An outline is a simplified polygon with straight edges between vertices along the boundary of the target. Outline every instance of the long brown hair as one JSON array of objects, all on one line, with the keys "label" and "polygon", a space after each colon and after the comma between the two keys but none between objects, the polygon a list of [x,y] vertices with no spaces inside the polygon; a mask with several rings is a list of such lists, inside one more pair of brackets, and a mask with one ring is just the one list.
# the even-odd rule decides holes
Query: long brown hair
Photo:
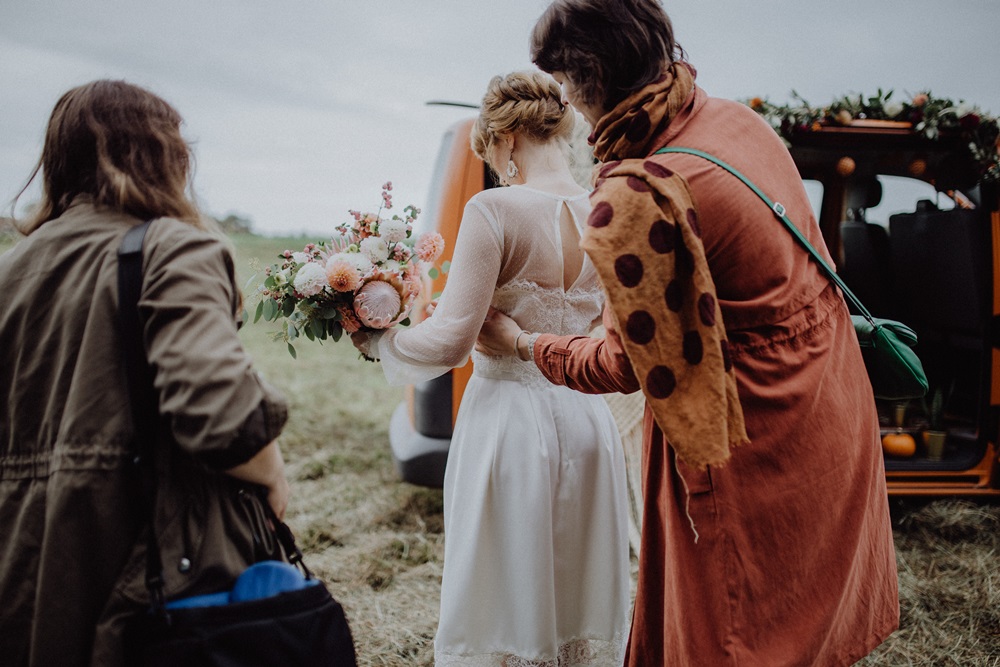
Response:
[{"label": "long brown hair", "polygon": [[180,133],[182,118],[174,108],[155,94],[125,81],[99,80],[69,90],[57,102],[49,120],[42,154],[27,183],[14,200],[15,204],[38,174],[42,174],[43,193],[39,205],[17,226],[27,235],[46,222],[62,215],[78,195],[88,195],[94,204],[142,218],[173,217],[202,228],[200,213],[188,193],[193,160],[189,146]]},{"label": "long brown hair", "polygon": [[579,90],[586,104],[598,105],[608,112],[631,93],[658,79],[666,66],[684,57],[683,50],[674,38],[672,23],[658,0],[554,0],[535,24],[531,38],[531,59],[543,72],[563,72]]}]

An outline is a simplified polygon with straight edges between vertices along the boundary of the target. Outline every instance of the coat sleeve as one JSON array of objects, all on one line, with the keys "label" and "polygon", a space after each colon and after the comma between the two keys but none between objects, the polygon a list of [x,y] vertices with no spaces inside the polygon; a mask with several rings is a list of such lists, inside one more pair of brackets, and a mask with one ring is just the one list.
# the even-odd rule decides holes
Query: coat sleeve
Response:
[{"label": "coat sleeve", "polygon": [[533,349],[536,364],[546,378],[555,384],[562,385],[584,393],[632,393],[640,388],[618,334],[613,315],[606,305],[602,316],[606,334],[603,339],[581,336],[557,336],[543,333],[536,339]]},{"label": "coat sleeve", "polygon": [[151,228],[144,252],[144,279],[139,311],[144,323],[144,343],[153,374],[160,412],[176,443],[211,468],[226,469],[245,462],[277,436],[288,416],[284,398],[255,372],[239,337],[234,315],[240,301],[230,249],[221,239],[172,220],[161,220]]}]

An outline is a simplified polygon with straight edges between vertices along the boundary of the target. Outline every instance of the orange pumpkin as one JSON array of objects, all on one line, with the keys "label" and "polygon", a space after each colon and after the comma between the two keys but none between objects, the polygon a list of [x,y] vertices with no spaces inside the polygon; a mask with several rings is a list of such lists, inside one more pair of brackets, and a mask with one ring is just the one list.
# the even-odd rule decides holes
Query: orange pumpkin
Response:
[{"label": "orange pumpkin", "polygon": [[916,444],[914,438],[909,434],[897,430],[895,433],[889,433],[882,437],[882,446],[885,453],[893,456],[902,457],[912,457],[916,450]]}]

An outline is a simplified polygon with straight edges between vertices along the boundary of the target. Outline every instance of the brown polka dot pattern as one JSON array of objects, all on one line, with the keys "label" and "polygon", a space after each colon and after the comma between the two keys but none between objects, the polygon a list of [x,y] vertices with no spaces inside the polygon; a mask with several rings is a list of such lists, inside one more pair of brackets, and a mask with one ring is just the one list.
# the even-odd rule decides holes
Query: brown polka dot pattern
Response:
[{"label": "brown polka dot pattern", "polygon": [[588,218],[588,226],[598,228],[607,226],[611,221],[614,215],[614,211],[612,205],[607,202],[600,202],[593,207]]},{"label": "brown polka dot pattern", "polygon": [[698,304],[698,311],[701,322],[707,327],[713,327],[716,321],[716,301],[714,296],[710,293],[706,292],[699,297]]},{"label": "brown polka dot pattern", "polygon": [[[684,461],[723,461],[731,443],[744,441],[746,437],[730,353],[716,295],[699,235],[707,232],[701,226],[686,180],[652,156],[603,166],[601,173],[607,176],[591,198],[595,210],[604,202],[610,206],[594,218],[605,223],[603,227],[587,226],[582,243],[602,277],[615,318],[620,326],[620,337],[656,419]],[[632,114],[622,119],[621,129],[627,133]]]},{"label": "brown polka dot pattern", "polygon": [[720,343],[724,366],[724,370],[728,373],[732,370],[733,366],[730,347],[728,340],[722,339]]},{"label": "brown polka dot pattern", "polygon": [[681,224],[675,225],[677,230],[676,261],[677,273],[685,278],[690,278],[694,270],[694,259],[689,248],[683,241]]},{"label": "brown polka dot pattern", "polygon": [[673,312],[680,312],[683,305],[683,288],[679,280],[675,279],[670,281],[665,291],[665,299],[667,307]]},{"label": "brown polka dot pattern", "polygon": [[616,168],[621,164],[621,160],[616,160],[611,162],[606,163],[599,171],[598,176],[601,178],[605,178]]},{"label": "brown polka dot pattern", "polygon": [[632,254],[626,254],[618,257],[615,262],[615,273],[622,285],[626,287],[635,287],[641,282],[644,272],[644,268],[640,258],[636,255]]},{"label": "brown polka dot pattern", "polygon": [[697,365],[702,361],[704,349],[702,340],[700,334],[696,331],[690,331],[684,334],[682,348],[685,361],[691,365]]},{"label": "brown polka dot pattern", "polygon": [[644,170],[651,175],[658,178],[668,178],[673,175],[673,171],[668,168],[653,161],[648,160],[643,163]]},{"label": "brown polka dot pattern", "polygon": [[646,387],[649,395],[656,399],[664,399],[669,397],[674,391],[676,387],[676,377],[672,370],[666,366],[659,365],[653,367],[647,375],[646,380]]},{"label": "brown polka dot pattern", "polygon": [[645,193],[650,191],[650,188],[644,180],[631,175],[627,177],[627,185],[633,190],[640,193]]},{"label": "brown polka dot pattern", "polygon": [[651,128],[651,120],[649,114],[644,110],[640,109],[634,116],[630,123],[625,135],[627,140],[633,143],[643,140],[649,135]]},{"label": "brown polka dot pattern", "polygon": [[686,214],[686,218],[688,223],[691,227],[695,234],[700,238],[702,234],[696,211],[693,209],[688,209]]},{"label": "brown polka dot pattern", "polygon": [[626,323],[626,333],[630,340],[640,345],[645,345],[652,341],[655,335],[655,322],[651,314],[645,311],[635,311],[629,317]]},{"label": "brown polka dot pattern", "polygon": [[660,254],[664,254],[672,252],[675,246],[675,237],[676,233],[675,226],[669,222],[661,219],[656,221],[651,225],[649,233],[649,243],[651,248],[656,252]]}]

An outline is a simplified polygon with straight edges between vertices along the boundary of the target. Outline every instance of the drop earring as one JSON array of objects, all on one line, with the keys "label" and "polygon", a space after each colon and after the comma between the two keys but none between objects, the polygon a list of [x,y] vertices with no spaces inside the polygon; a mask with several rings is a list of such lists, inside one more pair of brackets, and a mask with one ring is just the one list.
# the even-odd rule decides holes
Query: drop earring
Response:
[{"label": "drop earring", "polygon": [[519,172],[518,168],[512,159],[508,159],[508,164],[506,170],[506,174],[509,180],[516,178]]}]

